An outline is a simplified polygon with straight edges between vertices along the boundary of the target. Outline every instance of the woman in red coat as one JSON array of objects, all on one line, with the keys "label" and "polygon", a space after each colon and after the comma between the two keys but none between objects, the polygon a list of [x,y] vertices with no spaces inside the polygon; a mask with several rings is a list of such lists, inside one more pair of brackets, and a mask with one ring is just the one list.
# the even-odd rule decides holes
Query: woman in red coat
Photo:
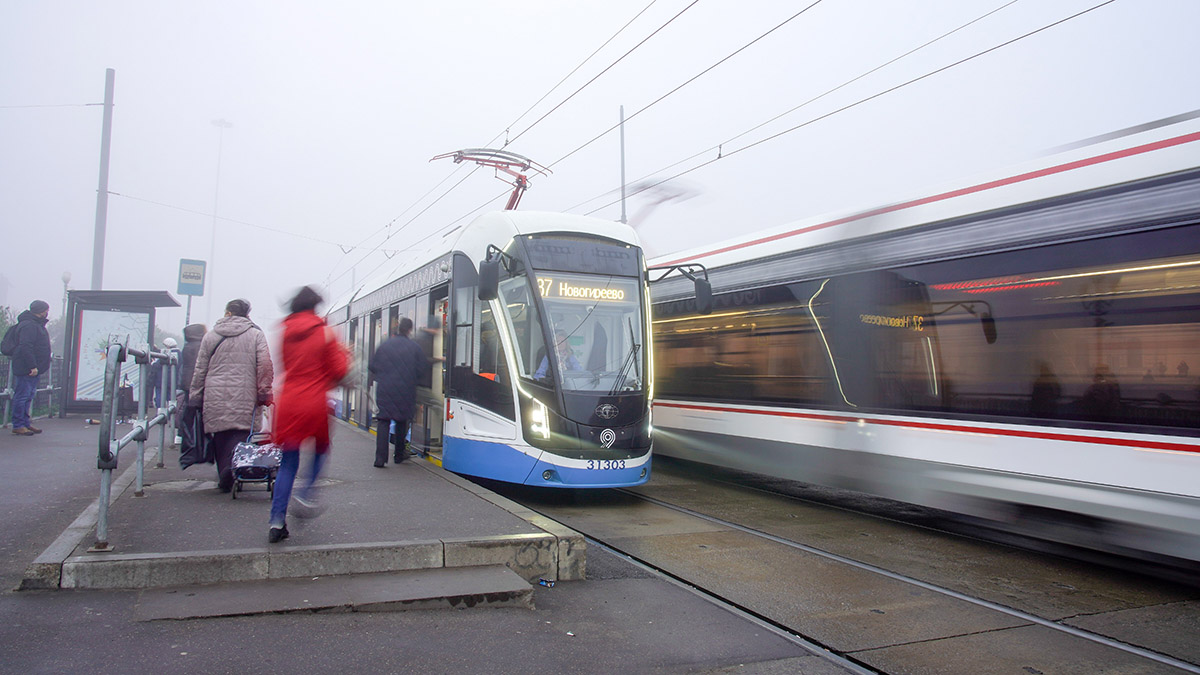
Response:
[{"label": "woman in red coat", "polygon": [[283,322],[284,330],[281,353],[284,376],[281,392],[276,402],[273,439],[282,449],[281,462],[273,493],[268,540],[273,544],[287,537],[286,512],[299,465],[300,445],[310,438],[316,442],[310,478],[297,500],[303,506],[311,508],[313,488],[327,457],[330,446],[329,416],[327,394],[346,374],[348,367],[348,354],[321,317],[316,315],[315,309],[323,300],[318,293],[306,286],[300,290],[291,302],[291,313]]}]

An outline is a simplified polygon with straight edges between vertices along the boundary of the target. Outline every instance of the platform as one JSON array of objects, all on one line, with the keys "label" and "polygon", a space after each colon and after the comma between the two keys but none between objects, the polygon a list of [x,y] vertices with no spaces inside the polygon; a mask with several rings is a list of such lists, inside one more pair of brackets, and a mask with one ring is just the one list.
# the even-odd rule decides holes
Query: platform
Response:
[{"label": "platform", "polygon": [[[265,484],[246,484],[235,500],[217,489],[215,465],[196,465],[180,470],[178,449],[167,448],[162,467],[157,467],[158,448],[147,444],[142,495],[137,495],[136,466],[126,465],[125,454],[136,455],[136,446],[122,448],[122,472],[114,478],[112,502],[108,514],[108,552],[95,551],[98,500],[28,567],[19,588],[151,589],[181,586],[475,567],[486,576],[502,565],[529,583],[585,578],[586,546],[581,535],[417,457],[381,468],[373,467],[375,436],[341,422],[335,422],[332,453],[318,487],[323,512],[315,518],[301,518],[289,511],[290,538],[272,545],[267,542],[270,495]],[[96,442],[96,427],[79,426],[78,420],[40,420],[47,433],[32,441],[88,447],[84,434]],[[302,457],[298,486],[306,473],[307,457]],[[486,588],[475,587],[472,595],[485,594]],[[96,470],[97,496],[101,474]]]}]

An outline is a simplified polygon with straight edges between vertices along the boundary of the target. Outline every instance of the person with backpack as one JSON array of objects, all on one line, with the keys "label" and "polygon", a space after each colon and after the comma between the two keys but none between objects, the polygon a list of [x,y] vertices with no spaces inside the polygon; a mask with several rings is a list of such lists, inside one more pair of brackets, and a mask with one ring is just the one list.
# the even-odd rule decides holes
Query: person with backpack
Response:
[{"label": "person with backpack", "polygon": [[22,436],[32,436],[43,431],[33,426],[30,420],[30,410],[40,377],[49,371],[51,356],[51,345],[47,329],[49,304],[41,300],[35,300],[29,305],[29,309],[18,316],[18,323],[7,331],[0,345],[0,352],[11,357],[11,364],[14,381],[13,390],[12,434]]}]

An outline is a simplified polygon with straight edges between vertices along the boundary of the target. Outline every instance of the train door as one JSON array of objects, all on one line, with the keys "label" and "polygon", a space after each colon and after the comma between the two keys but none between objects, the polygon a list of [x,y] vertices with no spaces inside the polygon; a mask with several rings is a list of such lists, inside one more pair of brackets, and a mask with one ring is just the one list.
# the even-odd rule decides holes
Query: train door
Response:
[{"label": "train door", "polygon": [[[383,309],[373,311],[370,317],[370,334],[367,348],[358,363],[368,364],[371,357],[387,335],[384,329]],[[374,427],[373,416],[375,412],[370,405],[364,407],[365,427],[369,429]],[[368,401],[374,400],[373,392],[367,391]],[[371,383],[372,388],[375,383]]]},{"label": "train door", "polygon": [[433,362],[427,377],[418,384],[417,409],[412,427],[412,443],[415,448],[426,453],[440,453],[442,447],[443,413],[445,390],[444,374],[445,348],[448,342],[445,337],[446,316],[448,309],[448,286],[443,286],[417,297],[418,320],[414,338]]},{"label": "train door", "polygon": [[[360,402],[361,392],[356,388],[351,388],[346,390],[344,399],[345,401],[345,419],[354,423],[359,422],[357,414],[361,407]],[[357,345],[361,332],[358,319],[351,319],[349,323],[348,342],[349,347],[357,353]]]}]

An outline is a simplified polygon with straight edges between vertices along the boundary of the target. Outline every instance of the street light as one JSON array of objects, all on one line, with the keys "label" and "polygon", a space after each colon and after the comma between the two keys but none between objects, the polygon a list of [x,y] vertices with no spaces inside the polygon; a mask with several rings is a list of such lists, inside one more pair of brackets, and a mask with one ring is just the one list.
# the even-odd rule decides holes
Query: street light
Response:
[{"label": "street light", "polygon": [[64,320],[66,316],[68,285],[71,279],[71,273],[68,271],[64,271],[61,277],[64,289],[63,294],[63,303],[62,316]]},{"label": "street light", "polygon": [[225,129],[232,128],[233,124],[222,118],[211,122],[219,131],[217,166],[214,190],[214,203],[212,211],[212,228],[210,244],[210,254],[207,269],[207,292],[208,296],[206,312],[211,322],[212,312],[212,301],[214,294],[215,248],[218,220],[219,185],[223,143],[223,134]]}]

